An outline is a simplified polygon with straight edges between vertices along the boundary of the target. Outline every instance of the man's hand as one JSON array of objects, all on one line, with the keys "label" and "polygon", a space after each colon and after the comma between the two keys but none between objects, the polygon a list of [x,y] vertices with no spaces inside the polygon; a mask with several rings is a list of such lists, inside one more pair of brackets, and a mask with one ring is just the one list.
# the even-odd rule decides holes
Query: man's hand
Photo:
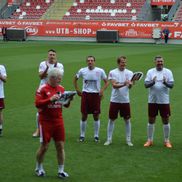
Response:
[{"label": "man's hand", "polygon": [[6,82],[6,80],[7,78],[2,76],[0,73],[0,80],[3,80],[1,81]]},{"label": "man's hand", "polygon": [[151,80],[155,83],[156,82],[157,76],[154,76],[155,77]]},{"label": "man's hand", "polygon": [[163,77],[163,83],[165,84],[167,81],[166,77],[164,75]]},{"label": "man's hand", "polygon": [[50,96],[50,101],[53,102],[59,100],[61,96],[58,94],[53,95],[51,98]]},{"label": "man's hand", "polygon": [[129,80],[127,80],[124,82],[125,86],[130,87],[133,85],[133,82]]},{"label": "man's hand", "polygon": [[76,90],[77,94],[77,95],[81,97],[82,96],[82,92],[80,90]]}]

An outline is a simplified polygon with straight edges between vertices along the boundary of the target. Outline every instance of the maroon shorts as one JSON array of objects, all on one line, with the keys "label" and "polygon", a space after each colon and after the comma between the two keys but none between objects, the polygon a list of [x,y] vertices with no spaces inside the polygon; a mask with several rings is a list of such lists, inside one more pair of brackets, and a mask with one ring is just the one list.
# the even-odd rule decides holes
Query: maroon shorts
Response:
[{"label": "maroon shorts", "polygon": [[5,108],[4,99],[5,98],[0,98],[0,109],[4,109]]},{"label": "maroon shorts", "polygon": [[81,106],[81,112],[84,114],[100,114],[100,108],[101,98],[99,94],[100,93],[88,93],[84,92],[82,93]]},{"label": "maroon shorts", "polygon": [[117,119],[118,115],[119,112],[120,114],[120,116],[126,119],[129,119],[131,117],[130,108],[130,104],[128,103],[118,103],[110,102],[109,117],[112,121],[113,120]]},{"label": "maroon shorts", "polygon": [[39,124],[40,132],[40,142],[43,143],[49,143],[52,137],[55,142],[62,141],[64,142],[65,140],[65,135],[64,124],[63,122],[59,124],[55,124],[55,125],[51,123],[48,123],[48,124],[45,122],[40,121],[41,124]]},{"label": "maroon shorts", "polygon": [[166,118],[170,116],[171,114],[170,109],[170,105],[168,104],[163,104],[149,103],[148,106],[148,113],[149,117],[156,117],[158,115],[158,111],[160,112],[160,116]]}]

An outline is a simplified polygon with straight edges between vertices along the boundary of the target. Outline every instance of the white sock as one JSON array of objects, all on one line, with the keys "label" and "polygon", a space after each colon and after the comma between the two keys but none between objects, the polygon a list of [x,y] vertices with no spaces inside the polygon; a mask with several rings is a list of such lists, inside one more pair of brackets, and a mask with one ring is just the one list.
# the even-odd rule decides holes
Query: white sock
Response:
[{"label": "white sock", "polygon": [[163,125],[164,138],[165,142],[169,142],[170,132],[170,123],[166,124]]},{"label": "white sock", "polygon": [[64,171],[64,165],[58,165],[58,172],[61,173]]},{"label": "white sock", "polygon": [[153,141],[154,132],[155,128],[155,125],[153,124],[148,123],[147,128],[147,130],[148,140]]},{"label": "white sock", "polygon": [[3,128],[3,125],[1,123],[0,125],[0,130],[4,129]]},{"label": "white sock", "polygon": [[86,129],[87,121],[82,122],[84,121],[80,121],[80,135],[81,137],[85,137],[85,133]]},{"label": "white sock", "polygon": [[130,119],[126,120],[125,121],[125,125],[126,137],[126,141],[129,142],[131,141],[131,124]]},{"label": "white sock", "polygon": [[43,170],[43,164],[42,163],[38,163],[37,161],[36,165],[36,169]]},{"label": "white sock", "polygon": [[39,116],[38,111],[36,114],[36,127],[39,128],[39,122],[38,118]]},{"label": "white sock", "polygon": [[100,120],[96,121],[94,121],[94,137],[99,137],[99,133],[100,125]]},{"label": "white sock", "polygon": [[114,129],[114,121],[110,119],[109,120],[107,130],[107,140],[110,141],[112,140],[112,137]]}]

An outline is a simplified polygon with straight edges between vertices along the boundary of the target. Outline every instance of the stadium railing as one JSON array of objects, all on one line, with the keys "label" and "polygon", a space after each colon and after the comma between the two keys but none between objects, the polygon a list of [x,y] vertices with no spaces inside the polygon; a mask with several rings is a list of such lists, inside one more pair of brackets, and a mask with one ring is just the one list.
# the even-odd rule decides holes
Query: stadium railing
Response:
[{"label": "stadium railing", "polygon": [[2,8],[0,8],[0,18],[5,19],[10,18],[11,15],[20,4],[22,4],[23,0],[19,0],[15,1],[12,2],[14,3],[9,6],[7,2],[7,0],[2,0],[2,3],[1,1],[0,6],[2,6]]},{"label": "stadium railing", "polygon": [[172,21],[177,10],[180,5],[181,0],[176,0],[175,3],[170,10],[168,14],[168,21]]},{"label": "stadium railing", "polygon": [[5,0],[1,0],[0,3],[0,18],[3,18],[2,13],[3,15],[3,11],[4,11],[7,4],[7,1]]},{"label": "stadium railing", "polygon": [[138,16],[137,15],[137,20],[142,21],[150,21],[151,19],[151,9],[150,2],[148,1],[146,1],[142,8],[141,9],[141,10]]}]

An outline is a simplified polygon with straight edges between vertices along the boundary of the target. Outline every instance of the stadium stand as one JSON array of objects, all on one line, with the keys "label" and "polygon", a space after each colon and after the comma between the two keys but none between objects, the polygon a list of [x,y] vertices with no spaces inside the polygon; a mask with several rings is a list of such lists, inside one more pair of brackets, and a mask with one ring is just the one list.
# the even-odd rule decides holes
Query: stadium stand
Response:
[{"label": "stadium stand", "polygon": [[15,12],[14,12],[10,18],[15,19],[40,19],[42,16],[44,14],[54,1],[55,0],[27,0],[29,1],[24,1],[21,5],[21,6],[17,8]]},{"label": "stadium stand", "polygon": [[155,21],[160,20],[164,21],[168,20],[169,21],[178,21],[178,22],[182,21],[182,0],[176,0],[174,5],[170,7],[171,6],[164,6],[164,8],[168,7],[168,11],[165,12],[167,18],[164,20],[161,15],[162,11],[160,6],[151,6],[150,1],[146,0],[22,0],[20,4],[12,7],[8,6],[9,10],[9,14],[7,13],[1,13],[4,11],[0,10],[0,18],[23,19],[34,19],[57,20],[116,20],[149,21]]},{"label": "stadium stand", "polygon": [[182,22],[180,21],[182,21],[182,3],[181,1],[180,6],[177,11],[173,20],[174,21]]},{"label": "stadium stand", "polygon": [[61,20],[62,18],[70,7],[73,5],[74,1],[75,0],[68,0],[64,1],[58,0],[54,0],[54,2],[46,12],[41,18],[42,19],[48,19]]},{"label": "stadium stand", "polygon": [[137,20],[137,15],[140,13],[141,9],[145,2],[145,0],[76,0],[73,4],[71,8],[67,11],[63,18],[65,20],[114,20]]},{"label": "stadium stand", "polygon": [[12,14],[11,18],[14,19],[55,19],[60,20],[58,19],[69,20],[137,20],[137,17],[141,10],[146,0],[69,0],[65,1],[57,0],[29,0],[23,2],[19,8]]},{"label": "stadium stand", "polygon": [[1,0],[0,1],[0,19],[4,18],[3,17],[2,15],[4,7],[6,3],[7,2],[5,2]]}]

